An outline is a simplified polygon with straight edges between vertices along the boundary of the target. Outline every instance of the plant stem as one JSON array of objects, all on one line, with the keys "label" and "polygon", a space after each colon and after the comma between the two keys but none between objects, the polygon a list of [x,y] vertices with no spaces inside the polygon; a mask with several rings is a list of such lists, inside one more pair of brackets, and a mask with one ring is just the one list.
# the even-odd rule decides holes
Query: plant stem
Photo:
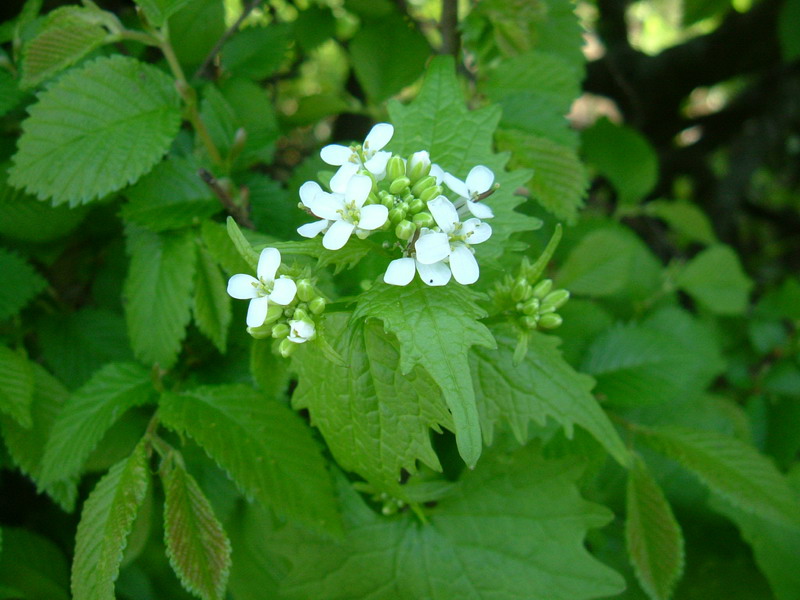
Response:
[{"label": "plant stem", "polygon": [[245,6],[241,14],[237,19],[223,34],[217,41],[209,52],[200,66],[194,73],[194,78],[205,77],[211,63],[222,48],[225,43],[238,29],[243,22],[249,15],[263,0],[252,0],[249,4]]}]

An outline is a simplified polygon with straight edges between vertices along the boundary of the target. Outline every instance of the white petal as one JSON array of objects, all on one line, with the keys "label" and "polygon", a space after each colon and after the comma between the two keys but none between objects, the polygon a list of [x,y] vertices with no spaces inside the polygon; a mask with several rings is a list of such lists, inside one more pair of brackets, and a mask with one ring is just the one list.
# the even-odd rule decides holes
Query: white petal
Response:
[{"label": "white petal", "polygon": [[415,259],[406,257],[394,260],[389,264],[383,278],[384,282],[391,285],[402,286],[408,285],[413,279],[415,271]]},{"label": "white petal", "polygon": [[365,230],[374,230],[382,226],[386,221],[388,217],[388,209],[386,206],[379,204],[373,204],[371,205],[365,206],[360,209],[360,217],[358,227]]},{"label": "white petal", "polygon": [[320,185],[316,182],[312,181],[306,181],[299,189],[299,195],[303,204],[307,207],[311,208],[316,195],[322,192]]},{"label": "white petal", "polygon": [[487,223],[482,222],[480,219],[472,218],[464,222],[462,231],[466,236],[466,242],[471,245],[481,243],[487,240],[491,236],[492,232],[491,226]]},{"label": "white petal", "polygon": [[440,166],[436,164],[432,164],[429,174],[430,175],[435,177],[437,186],[441,184],[445,176],[445,172]]},{"label": "white petal", "polygon": [[416,266],[422,281],[429,286],[443,286],[447,284],[451,278],[451,274],[450,270],[446,264],[442,262],[439,262],[428,265],[424,265],[417,261]]},{"label": "white petal", "polygon": [[385,173],[387,164],[392,155],[390,152],[377,152],[374,156],[366,161],[364,165],[370,172],[377,176],[380,176]]},{"label": "white petal", "polygon": [[467,201],[466,204],[471,214],[480,219],[488,219],[494,217],[492,209],[486,204],[481,202]]},{"label": "white petal", "polygon": [[264,322],[266,318],[268,309],[269,301],[268,297],[264,296],[265,297],[256,298],[250,301],[247,314],[246,321],[248,327],[260,327]]},{"label": "white petal", "polygon": [[274,248],[264,248],[260,255],[257,270],[258,277],[263,281],[272,281],[281,263],[281,256],[279,251]]},{"label": "white petal", "polygon": [[330,182],[330,188],[334,193],[344,194],[347,188],[347,185],[350,179],[359,170],[359,164],[349,162],[342,165],[333,176]]},{"label": "white petal", "polygon": [[346,146],[332,144],[322,148],[320,155],[324,162],[330,165],[338,166],[343,165],[348,162],[353,154],[352,150]]},{"label": "white petal", "polygon": [[323,219],[334,220],[338,220],[342,218],[341,212],[344,208],[344,197],[340,194],[333,194],[322,192],[316,196],[312,206],[312,212],[317,216]]},{"label": "white petal", "polygon": [[255,286],[259,284],[258,280],[250,275],[244,274],[237,274],[232,276],[229,280],[227,288],[227,293],[232,297],[238,299],[252,299],[258,296],[257,290]]},{"label": "white petal", "polygon": [[457,194],[462,197],[469,197],[469,190],[466,184],[449,173],[444,173],[443,179],[445,183],[451,190]]},{"label": "white petal", "polygon": [[469,285],[475,283],[479,276],[479,266],[472,252],[464,244],[460,244],[450,253],[450,267],[456,281],[464,285]]},{"label": "white petal", "polygon": [[294,280],[285,276],[281,276],[279,279],[275,280],[273,290],[269,297],[270,301],[280,305],[287,305],[292,302],[295,296],[297,288]]},{"label": "white petal", "polygon": [[329,221],[325,219],[322,220],[305,224],[297,228],[298,235],[308,238],[314,238],[328,226]]},{"label": "white petal", "polygon": [[430,165],[430,156],[428,152],[423,150],[413,153],[410,160],[409,170],[413,170],[415,166],[419,164],[426,165]]},{"label": "white petal", "polygon": [[372,153],[383,149],[392,138],[394,131],[394,127],[388,123],[377,123],[370,131],[365,139],[364,148],[367,152]]},{"label": "white petal", "polygon": [[449,233],[453,231],[456,225],[460,222],[457,211],[453,203],[444,196],[441,195],[426,203],[430,212],[437,224],[444,232]]},{"label": "white petal", "polygon": [[334,222],[323,238],[323,245],[326,249],[333,250],[337,250],[343,247],[347,242],[355,227],[355,225],[346,221],[340,220]]},{"label": "white petal", "polygon": [[303,343],[309,340],[315,334],[315,327],[313,324],[306,321],[298,320],[289,320],[290,332],[288,338],[291,341],[295,343]]},{"label": "white petal", "polygon": [[349,180],[345,194],[345,203],[355,202],[356,207],[360,208],[364,203],[372,188],[372,180],[369,176],[363,175],[355,175]]},{"label": "white petal", "polygon": [[466,182],[466,186],[471,193],[477,194],[481,194],[489,190],[494,182],[494,174],[487,166],[479,165],[471,169],[471,170],[467,176]]},{"label": "white petal", "polygon": [[431,233],[429,234],[420,236],[415,243],[416,255],[418,261],[423,264],[432,264],[440,261],[450,255],[450,246],[448,236],[444,233]]}]

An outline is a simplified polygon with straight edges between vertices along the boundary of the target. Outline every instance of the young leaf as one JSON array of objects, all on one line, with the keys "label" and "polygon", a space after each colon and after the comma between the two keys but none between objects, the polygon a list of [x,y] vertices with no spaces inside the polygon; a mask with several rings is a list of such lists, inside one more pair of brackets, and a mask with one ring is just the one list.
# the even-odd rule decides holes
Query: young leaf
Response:
[{"label": "young leaf", "polygon": [[244,235],[234,219],[229,216],[226,221],[227,231],[231,241],[240,255],[250,266],[254,272],[257,268],[259,257],[259,253],[255,251],[250,243]]},{"label": "young leaf", "polygon": [[292,567],[280,590],[288,599],[324,598],[328,600],[367,598],[374,600],[414,600],[425,598],[477,600],[485,598],[516,598],[528,600],[578,600],[616,595],[625,587],[621,576],[595,560],[583,545],[587,529],[605,525],[612,516],[605,508],[581,499],[575,484],[581,470],[571,462],[542,460],[533,449],[527,448],[511,456],[487,457],[485,464],[465,475],[453,494],[440,501],[430,512],[427,523],[420,525],[409,511],[393,520],[377,515],[357,497],[347,483],[342,483],[347,525],[343,539],[327,541],[294,528],[278,534],[279,549],[286,554]]},{"label": "young leaf", "polygon": [[153,26],[159,28],[163,26],[169,17],[191,1],[192,0],[134,0],[143,10],[148,22]]},{"label": "young leaf", "polygon": [[273,21],[267,26],[258,26],[247,28],[231,38],[224,46],[221,55],[222,66],[233,75],[253,80],[262,80],[267,78],[278,70],[283,63],[292,41],[292,23],[277,23]]},{"label": "young leaf", "polygon": [[681,464],[712,490],[735,507],[775,523],[796,527],[800,526],[800,500],[769,459],[750,446],[734,438],[712,432],[673,427],[651,428],[640,427],[642,441]]},{"label": "young leaf", "polygon": [[26,529],[3,527],[2,532],[3,550],[0,554],[0,588],[5,593],[4,598],[12,599],[21,598],[35,600],[69,600],[69,567],[65,557],[57,545],[48,539]]},{"label": "young leaf", "polygon": [[303,421],[284,404],[267,398],[252,388],[241,384],[198,388],[184,394],[166,393],[161,398],[159,414],[162,422],[169,428],[193,438],[234,480],[243,492],[284,514],[320,529],[336,530],[339,524],[333,489],[320,449]]},{"label": "young leaf", "polygon": [[85,502],[76,534],[75,554],[72,569],[72,592],[74,600],[115,600],[114,584],[118,576],[125,546],[137,514],[147,492],[149,477],[145,445],[141,442],[128,458],[116,464],[98,483]]},{"label": "young leaf", "polygon": [[373,317],[383,320],[385,330],[395,334],[400,342],[401,352],[400,369],[403,375],[409,374],[415,365],[422,365],[441,389],[448,407],[452,413],[459,452],[468,466],[474,466],[482,451],[480,420],[469,369],[468,353],[473,344],[493,348],[497,346],[491,333],[478,319],[487,316],[475,302],[478,297],[476,293],[463,286],[430,287],[416,280],[406,287],[398,287],[376,282],[361,298],[353,316],[355,319]]},{"label": "young leaf", "polygon": [[231,561],[231,550],[230,543],[208,500],[194,479],[176,459],[169,460],[160,471],[165,494],[164,517],[164,532],[167,554],[173,569],[186,589],[204,600],[220,600],[224,598]]},{"label": "young leaf", "polygon": [[683,539],[680,527],[663,492],[643,462],[637,457],[628,473],[626,500],[626,519],[625,528],[627,551],[640,584],[652,600],[668,600],[683,571],[684,554],[683,549]]},{"label": "young leaf", "polygon": [[111,426],[130,408],[144,404],[151,398],[152,384],[148,371],[138,365],[127,363],[111,363],[101,369],[81,388],[70,397],[56,420],[44,451],[40,485],[46,486],[53,482],[71,479],[79,474],[86,459]]},{"label": "young leaf", "polygon": [[167,151],[180,126],[179,98],[171,78],[156,68],[128,57],[115,56],[99,58],[69,72],[39,96],[39,101],[29,109],[30,117],[23,122],[23,131],[10,173],[10,183],[42,199],[49,198],[56,204],[68,202],[72,206],[86,203],[118,190],[135,181],[153,167]]},{"label": "young leaf", "polygon": [[334,266],[334,273],[338,273],[345,269],[353,268],[365,257],[371,253],[383,251],[382,249],[372,242],[356,238],[349,241],[346,246],[334,252],[325,249],[322,245],[321,237],[297,241],[276,242],[269,245],[280,250],[282,254],[307,256],[317,258],[317,268],[323,268],[329,265]]},{"label": "young leaf", "polygon": [[0,412],[7,414],[23,427],[29,429],[32,425],[31,404],[33,397],[34,382],[31,363],[18,353],[0,344]]},{"label": "young leaf", "polygon": [[678,275],[676,284],[713,313],[724,315],[734,315],[743,313],[747,306],[749,293],[753,283],[743,271],[739,259],[731,247],[723,245],[717,245],[708,248],[692,259]]},{"label": "young leaf", "polygon": [[16,315],[37,295],[46,287],[47,283],[26,261],[15,254],[0,248],[0,271],[3,275],[3,284],[0,288],[0,322]]},{"label": "young leaf", "polygon": [[145,363],[157,363],[163,368],[170,368],[175,362],[180,351],[186,328],[191,318],[191,302],[196,260],[195,241],[191,232],[159,234],[129,227],[127,245],[132,258],[124,289],[126,316],[131,344],[137,357]]},{"label": "young leaf", "polygon": [[405,376],[397,369],[400,353],[395,339],[384,331],[376,321],[351,327],[343,320],[329,317],[325,322],[325,331],[335,348],[345,359],[347,367],[338,366],[313,352],[297,352],[292,364],[298,375],[299,384],[292,397],[293,407],[309,409],[313,425],[319,428],[341,468],[354,471],[381,489],[400,495],[403,489],[398,484],[402,469],[415,474],[417,459],[436,470],[442,470],[431,444],[430,429],[440,431],[442,425],[452,428],[451,419],[437,386],[419,366]]},{"label": "young leaf", "polygon": [[226,283],[216,262],[204,248],[198,246],[197,271],[195,286],[193,312],[195,321],[199,329],[213,342],[220,352],[225,353],[229,326],[232,318],[230,297],[226,292]]},{"label": "young leaf", "polygon": [[513,359],[516,340],[507,330],[496,330],[494,335],[498,345],[496,352],[475,347],[470,357],[471,370],[480,412],[484,439],[491,445],[495,424],[502,419],[507,420],[517,440],[523,445],[527,440],[528,423],[532,420],[541,426],[545,425],[548,415],[565,427],[567,436],[571,437],[574,423],[582,426],[593,435],[620,464],[629,465],[630,455],[615,429],[590,392],[595,383],[591,378],[578,373],[564,361],[558,348],[560,341],[555,337],[536,332],[529,334],[528,352],[522,363],[515,366]]},{"label": "young leaf", "polygon": [[686,200],[667,201],[663,200],[657,200],[652,202],[648,202],[644,207],[645,214],[664,220],[671,229],[687,240],[708,245],[714,244],[717,240],[710,220],[700,207]]},{"label": "young leaf", "polygon": [[5,70],[0,70],[0,118],[17,106],[24,96],[24,94],[19,88],[18,83],[11,73]]}]

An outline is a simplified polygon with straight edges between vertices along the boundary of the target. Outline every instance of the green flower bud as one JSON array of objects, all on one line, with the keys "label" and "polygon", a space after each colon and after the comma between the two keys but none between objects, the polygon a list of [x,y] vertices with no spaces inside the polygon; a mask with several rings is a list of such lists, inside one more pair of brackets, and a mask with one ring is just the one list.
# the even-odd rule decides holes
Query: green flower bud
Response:
[{"label": "green flower bud", "polygon": [[534,296],[540,299],[544,298],[548,294],[552,288],[553,282],[549,279],[544,279],[537,284],[533,289]]},{"label": "green flower bud", "polygon": [[425,203],[433,199],[442,194],[442,190],[441,186],[436,185],[429,187],[420,193],[419,196]]},{"label": "green flower bud", "polygon": [[408,212],[413,215],[418,213],[425,209],[426,207],[425,203],[419,198],[415,198],[408,203]]},{"label": "green flower bud", "polygon": [[428,175],[420,179],[413,185],[412,190],[413,193],[418,196],[425,190],[431,187],[436,185],[436,178],[432,176]]},{"label": "green flower bud", "polygon": [[536,315],[531,315],[529,316],[524,316],[521,320],[524,326],[529,329],[536,329],[539,319]]},{"label": "green flower bud", "polygon": [[527,315],[534,315],[538,313],[540,306],[540,299],[533,297],[524,303],[522,308],[522,312]]},{"label": "green flower bud", "polygon": [[395,225],[404,219],[406,215],[406,211],[401,207],[395,207],[389,211],[388,220],[391,225]]},{"label": "green flower bud", "polygon": [[300,308],[296,308],[293,313],[293,319],[295,320],[312,321],[304,310]]},{"label": "green flower bud", "polygon": [[532,290],[530,285],[526,279],[521,278],[516,280],[511,290],[511,294],[513,301],[518,302],[525,300],[530,297]]},{"label": "green flower bud", "polygon": [[398,156],[392,156],[387,163],[386,174],[389,180],[395,180],[406,175],[406,168],[402,158]]},{"label": "green flower bud", "polygon": [[426,151],[419,151],[410,156],[407,163],[407,173],[412,182],[415,183],[429,174],[431,167],[431,163],[429,153]]},{"label": "green flower bud", "polygon": [[416,230],[416,226],[411,222],[404,219],[398,223],[395,229],[395,234],[399,239],[404,240],[409,240],[414,234]]},{"label": "green flower bud", "polygon": [[370,193],[367,198],[364,205],[369,205],[381,203],[378,197],[375,193],[371,192]]},{"label": "green flower bud", "polygon": [[431,228],[434,226],[435,222],[432,216],[429,212],[419,212],[412,217],[412,221],[419,227],[424,227]]},{"label": "green flower bud", "polygon": [[389,189],[390,193],[395,194],[400,194],[409,187],[410,183],[410,179],[404,176],[395,179],[390,183]]},{"label": "green flower bud", "polygon": [[248,327],[247,331],[253,338],[258,339],[263,339],[271,337],[271,326],[261,326],[256,328]]},{"label": "green flower bud", "polygon": [[296,295],[299,300],[303,302],[307,302],[311,300],[316,294],[313,286],[308,279],[302,279],[297,282],[296,287],[297,288]]},{"label": "green flower bud", "polygon": [[387,193],[386,195],[380,199],[380,203],[385,206],[390,210],[394,207],[395,203],[395,197],[392,195]]},{"label": "green flower bud", "polygon": [[558,289],[548,294],[542,301],[542,310],[552,307],[555,311],[566,303],[570,296],[570,292],[565,289]]},{"label": "green flower bud", "polygon": [[290,328],[288,324],[284,322],[275,324],[271,331],[271,336],[276,339],[280,339],[284,338],[288,336],[290,332]]},{"label": "green flower bud", "polygon": [[326,306],[326,302],[324,298],[320,297],[315,297],[309,304],[309,309],[313,314],[318,315],[322,314],[324,311]]},{"label": "green flower bud", "polygon": [[546,329],[554,329],[560,326],[563,322],[563,318],[556,313],[550,313],[541,316],[539,320],[539,327]]},{"label": "green flower bud", "polygon": [[287,358],[295,351],[298,345],[292,342],[288,338],[284,338],[279,345],[279,352],[283,358]]},{"label": "green flower bud", "polygon": [[402,201],[406,203],[406,205],[411,202],[415,199],[415,196],[409,191],[405,191],[407,192],[402,195]]}]

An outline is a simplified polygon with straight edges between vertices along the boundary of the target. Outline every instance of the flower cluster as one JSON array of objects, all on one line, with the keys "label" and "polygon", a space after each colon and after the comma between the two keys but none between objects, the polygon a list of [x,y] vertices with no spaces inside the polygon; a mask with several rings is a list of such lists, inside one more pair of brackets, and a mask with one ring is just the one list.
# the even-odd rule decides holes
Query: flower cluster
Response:
[{"label": "flower cluster", "polygon": [[[323,234],[322,244],[328,251],[343,248],[353,234],[362,239],[374,233],[387,232],[395,241],[384,241],[384,246],[399,249],[403,255],[389,264],[383,279],[387,284],[407,286],[417,273],[428,286],[445,286],[452,278],[464,285],[476,283],[480,272],[473,247],[489,239],[493,230],[485,220],[494,217],[491,208],[483,202],[494,190],[494,173],[483,165],[475,166],[463,181],[432,163],[428,151],[415,152],[407,159],[383,150],[392,138],[394,130],[391,124],[379,123],[373,127],[362,144],[349,146],[327,145],[320,152],[325,163],[338,167],[326,191],[315,181],[306,182],[300,189],[300,207],[319,220],[298,227],[299,235],[310,238]],[[452,192],[452,199],[445,195],[443,185]]]}]

